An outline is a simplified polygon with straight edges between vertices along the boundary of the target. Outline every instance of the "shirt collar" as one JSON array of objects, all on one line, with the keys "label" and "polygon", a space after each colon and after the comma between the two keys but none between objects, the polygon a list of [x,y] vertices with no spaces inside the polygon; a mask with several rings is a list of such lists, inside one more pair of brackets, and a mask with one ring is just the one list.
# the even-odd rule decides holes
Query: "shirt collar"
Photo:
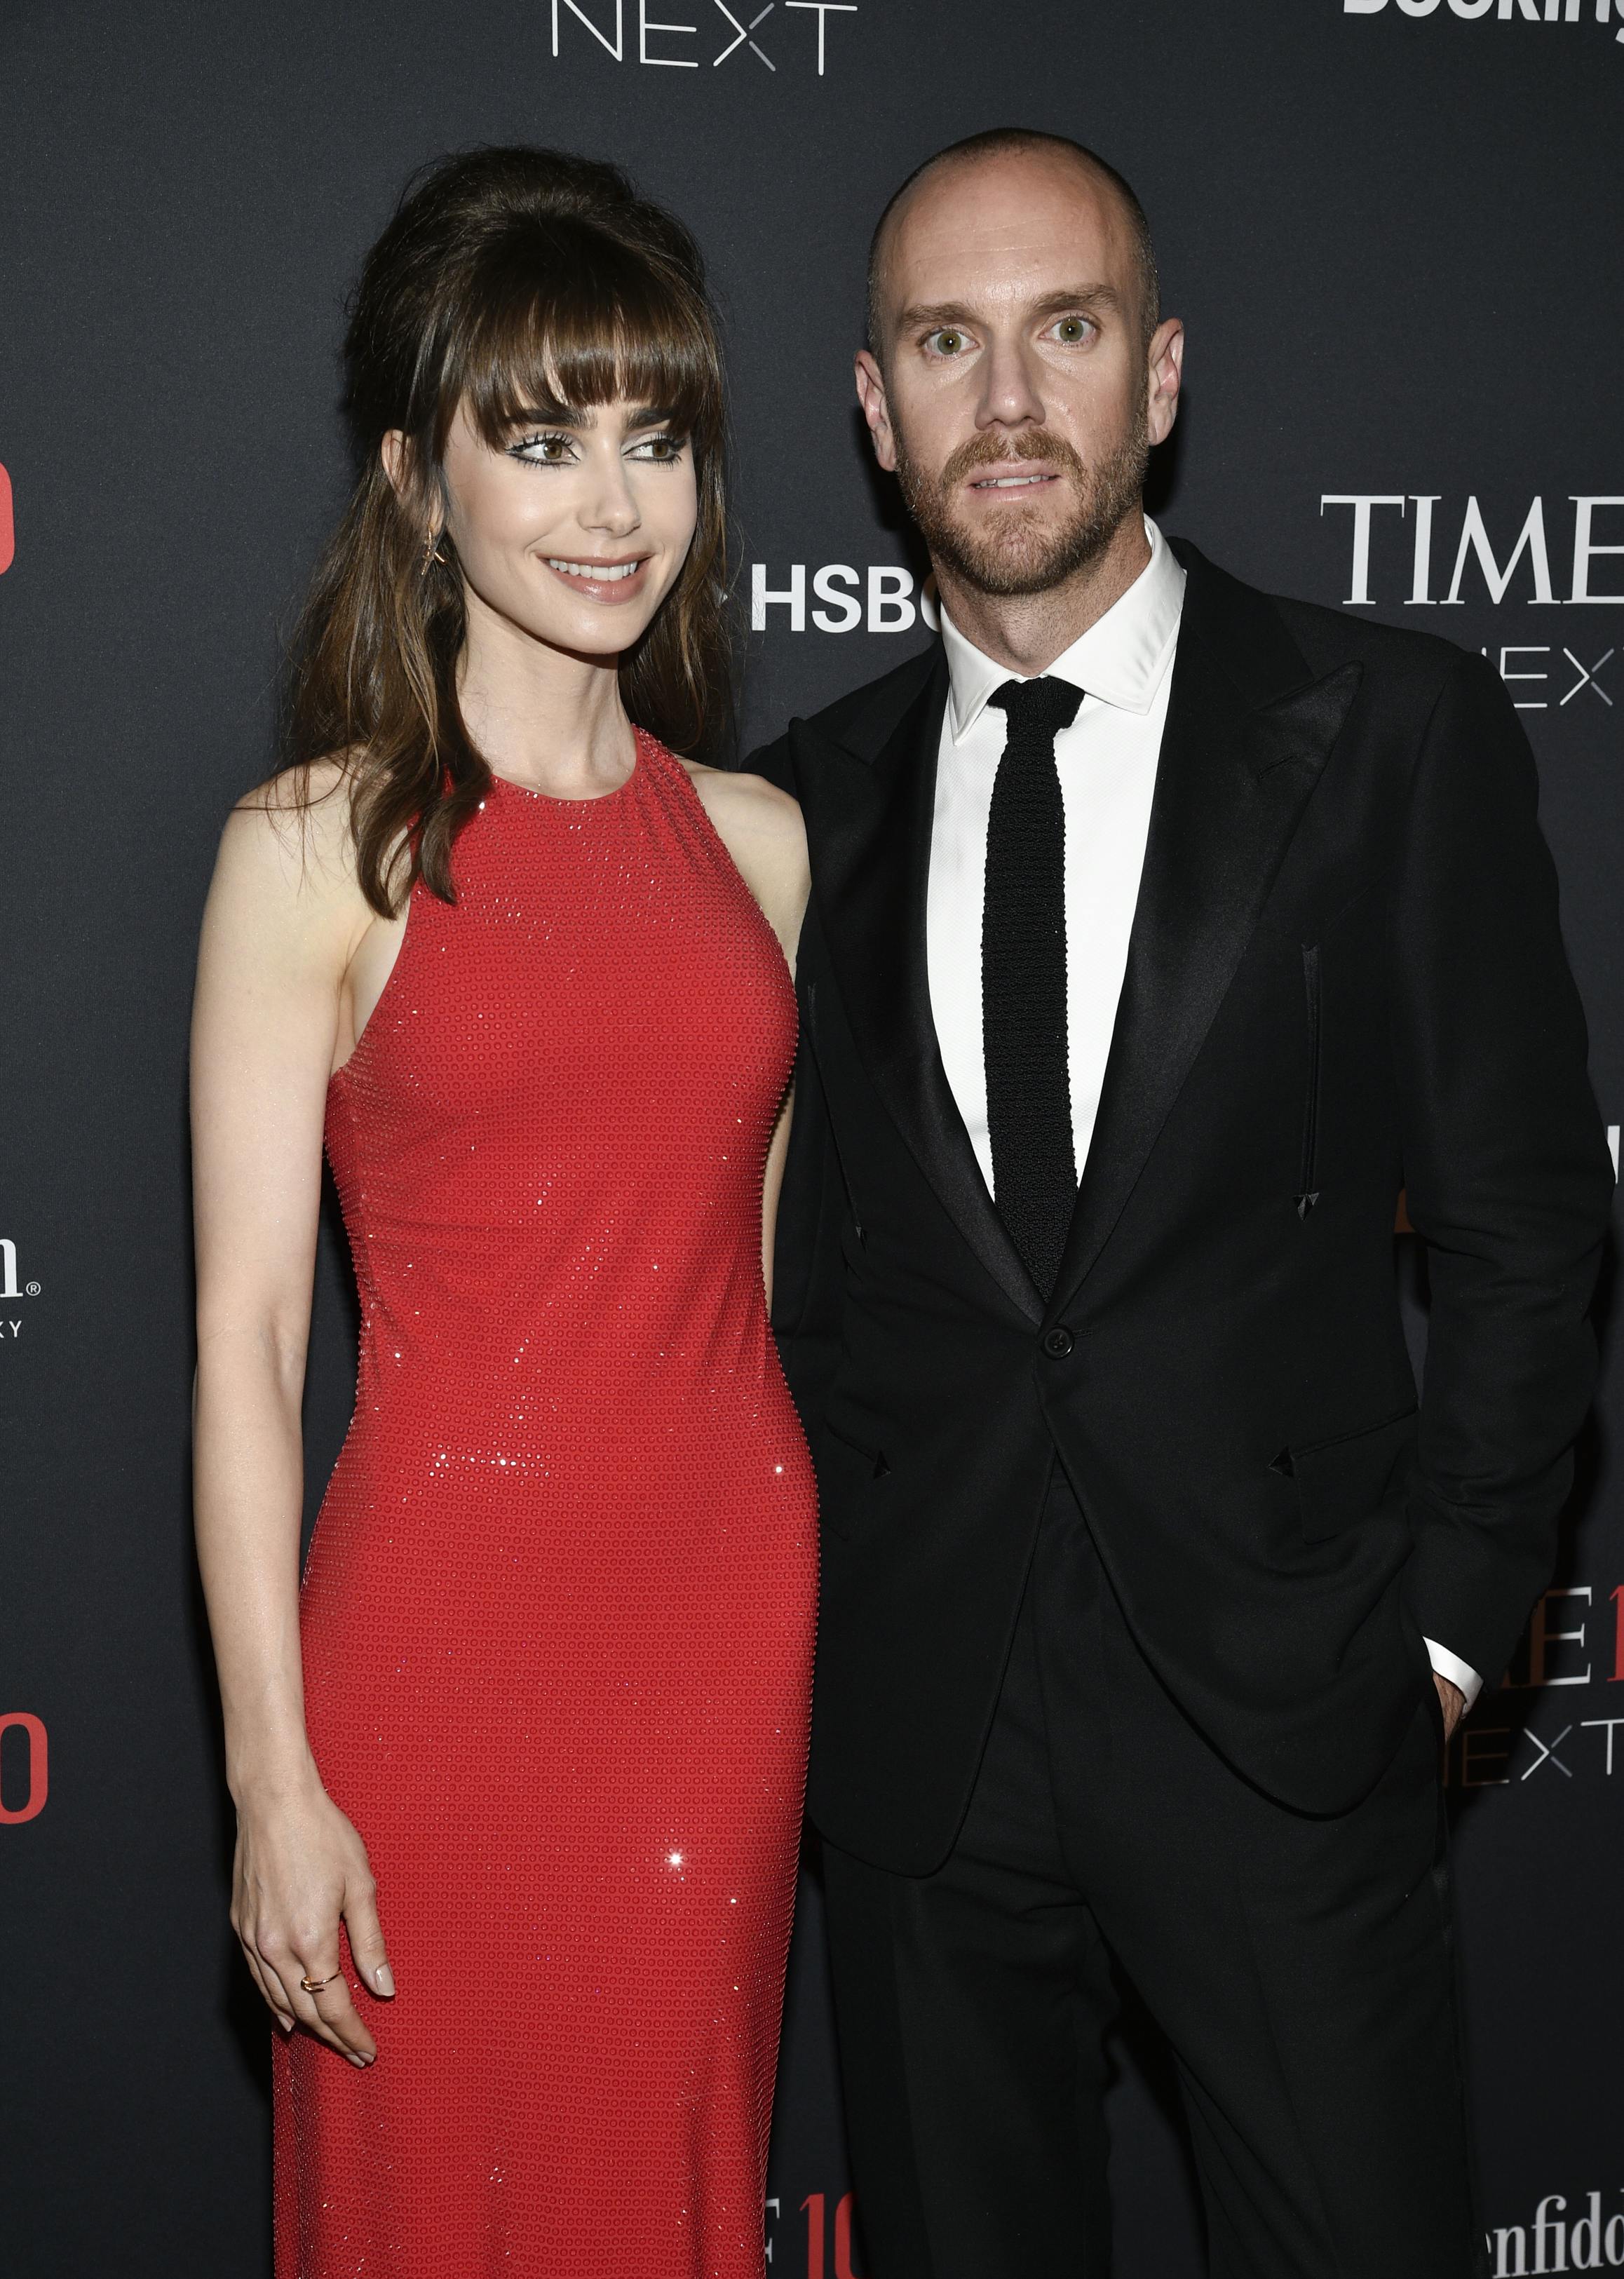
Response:
[{"label": "shirt collar", "polygon": [[[1186,576],[1154,522],[1146,517],[1144,523],[1151,549],[1151,561],[1110,609],[1046,669],[1050,674],[1081,687],[1088,695],[1140,716],[1149,712],[1170,664],[1176,642]],[[961,743],[977,724],[994,692],[1015,675],[984,655],[956,628],[944,608],[940,619],[949,674],[949,715],[954,743]]]}]

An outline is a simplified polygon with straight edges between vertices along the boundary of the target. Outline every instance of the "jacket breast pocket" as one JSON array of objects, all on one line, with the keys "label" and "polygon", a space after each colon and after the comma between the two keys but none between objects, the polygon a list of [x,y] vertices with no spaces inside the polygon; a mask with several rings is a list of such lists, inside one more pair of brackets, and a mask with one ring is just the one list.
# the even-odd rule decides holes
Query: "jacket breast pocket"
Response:
[{"label": "jacket breast pocket", "polygon": [[836,1534],[853,1540],[864,1534],[884,1509],[891,1469],[883,1450],[861,1444],[825,1419],[819,1439],[816,1467],[819,1489],[821,1525]]},{"label": "jacket breast pocket", "polygon": [[1373,1515],[1406,1486],[1417,1441],[1418,1408],[1414,1404],[1375,1423],[1330,1439],[1283,1450],[1272,1467],[1294,1480],[1297,1486],[1303,1535],[1310,1541],[1321,1541]]}]

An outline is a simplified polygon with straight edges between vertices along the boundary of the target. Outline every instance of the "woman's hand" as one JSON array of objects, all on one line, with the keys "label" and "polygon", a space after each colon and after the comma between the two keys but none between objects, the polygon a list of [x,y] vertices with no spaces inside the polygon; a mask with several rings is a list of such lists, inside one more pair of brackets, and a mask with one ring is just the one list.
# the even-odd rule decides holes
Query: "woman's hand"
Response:
[{"label": "woman's hand", "polygon": [[[358,2067],[375,2060],[378,2047],[356,2008],[341,1966],[339,1925],[343,1921],[356,1970],[370,1991],[388,1999],[395,1991],[375,1902],[375,1886],[364,1844],[351,1823],[316,1782],[295,1796],[240,1807],[231,1921],[259,1990],[285,2032],[300,2023]],[[314,1994],[304,1990],[301,1978],[329,1982]]]}]

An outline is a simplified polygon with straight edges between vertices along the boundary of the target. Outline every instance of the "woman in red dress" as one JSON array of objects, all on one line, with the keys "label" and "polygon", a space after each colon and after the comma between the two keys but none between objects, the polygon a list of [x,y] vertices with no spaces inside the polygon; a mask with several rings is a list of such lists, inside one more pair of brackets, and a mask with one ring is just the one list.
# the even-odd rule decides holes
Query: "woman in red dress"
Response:
[{"label": "woman in red dress", "polygon": [[[230,817],[204,922],[193,1049],[199,1316],[196,1513],[239,1824],[232,1921],[274,2019],[277,2279],[761,2279],[765,2156],[801,1799],[816,1580],[814,1484],[767,1325],[765,1283],[795,1036],[791,958],[807,891],[799,810],[764,782],[699,764],[725,709],[720,360],[693,242],[610,167],[525,150],[447,161],[404,203],[366,263],[348,340],[349,395],[364,471],[318,580],[298,656],[292,765]],[[345,1211],[362,1301],[358,1400],[299,1585],[300,1412],[324,1138]]]}]

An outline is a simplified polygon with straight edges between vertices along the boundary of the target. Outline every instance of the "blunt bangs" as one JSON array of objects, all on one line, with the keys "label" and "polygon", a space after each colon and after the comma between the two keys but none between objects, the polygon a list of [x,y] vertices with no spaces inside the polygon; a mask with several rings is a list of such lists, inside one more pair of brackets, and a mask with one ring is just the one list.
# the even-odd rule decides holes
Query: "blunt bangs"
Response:
[{"label": "blunt bangs", "polygon": [[475,260],[448,328],[433,412],[435,457],[440,457],[458,405],[465,402],[471,422],[487,445],[500,449],[516,427],[540,418],[566,423],[573,411],[623,401],[672,421],[704,452],[719,442],[723,423],[723,387],[719,348],[704,299],[673,266],[572,217],[525,221]]}]

